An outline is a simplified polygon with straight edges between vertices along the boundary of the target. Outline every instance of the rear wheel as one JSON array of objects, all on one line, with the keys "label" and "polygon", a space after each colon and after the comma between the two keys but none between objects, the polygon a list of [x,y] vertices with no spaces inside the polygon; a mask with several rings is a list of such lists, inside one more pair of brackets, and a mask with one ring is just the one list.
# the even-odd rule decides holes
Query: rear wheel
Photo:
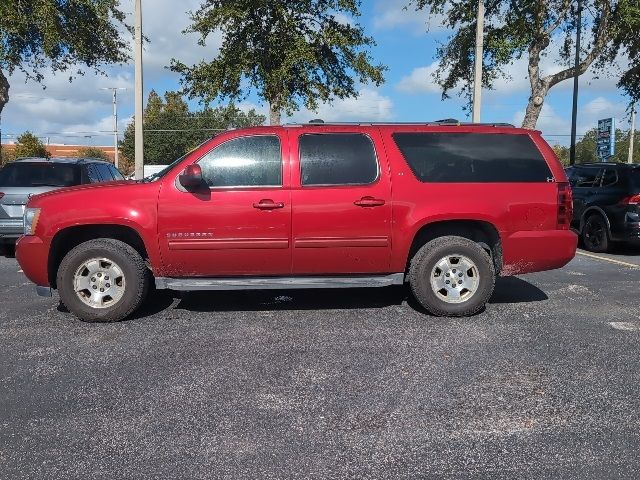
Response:
[{"label": "rear wheel", "polygon": [[110,239],[99,239],[82,243],[70,251],[64,258],[58,270],[57,285],[62,303],[75,315],[83,321],[92,322],[110,322],[122,320],[135,311],[143,303],[149,288],[149,273],[141,256],[133,247],[121,241]]},{"label": "rear wheel", "polygon": [[466,238],[454,236],[447,236],[437,238],[427,243],[416,253],[411,262],[409,274],[409,282],[414,296],[423,307],[432,314],[440,316],[464,316],[473,315],[483,308],[493,292],[495,281],[495,271],[490,257],[480,245]]},{"label": "rear wheel", "polygon": [[584,247],[591,252],[602,253],[607,251],[609,247],[608,230],[607,224],[602,216],[597,214],[595,214],[588,217],[584,225],[581,236]]}]

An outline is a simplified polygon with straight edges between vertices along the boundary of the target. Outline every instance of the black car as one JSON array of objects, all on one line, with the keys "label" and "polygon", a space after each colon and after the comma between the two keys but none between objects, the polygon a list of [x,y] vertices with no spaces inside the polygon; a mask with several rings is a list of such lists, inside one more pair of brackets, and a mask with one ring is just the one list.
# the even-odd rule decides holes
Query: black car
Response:
[{"label": "black car", "polygon": [[615,163],[593,163],[576,165],[566,169],[573,193],[573,203],[574,209],[572,226],[579,234],[585,248],[593,252],[606,252],[613,242],[640,242],[640,165]]},{"label": "black car", "polygon": [[0,249],[7,244],[12,245],[23,232],[23,215],[26,204],[30,196],[65,187],[91,183],[124,180],[122,174],[111,164],[101,160],[85,158],[54,158],[50,159],[40,158],[23,158],[10,163],[0,169]]}]

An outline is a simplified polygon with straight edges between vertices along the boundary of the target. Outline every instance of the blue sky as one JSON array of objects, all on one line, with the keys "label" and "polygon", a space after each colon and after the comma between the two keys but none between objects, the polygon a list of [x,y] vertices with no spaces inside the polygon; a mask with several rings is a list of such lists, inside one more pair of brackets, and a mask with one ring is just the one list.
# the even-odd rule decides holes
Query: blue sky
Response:
[{"label": "blue sky", "polygon": [[[453,95],[451,99],[442,101],[440,92],[430,75],[435,68],[435,53],[437,42],[445,40],[449,33],[440,26],[437,18],[429,18],[425,13],[402,9],[407,0],[362,0],[362,17],[357,20],[378,43],[371,53],[376,60],[389,66],[385,85],[378,88],[368,85],[360,86],[360,98],[340,101],[321,106],[317,113],[302,110],[289,120],[303,122],[316,117],[337,121],[426,121],[444,118],[466,119],[464,100]],[[110,145],[112,140],[111,94],[102,88],[118,87],[127,89],[119,93],[119,131],[123,131],[133,112],[133,65],[107,68],[107,76],[97,76],[90,72],[69,83],[67,74],[45,75],[46,90],[34,83],[26,82],[19,72],[11,78],[11,100],[2,114],[3,141],[13,140],[16,135],[28,129],[52,143]],[[164,68],[173,56],[189,63],[215,56],[220,40],[219,36],[210,37],[206,49],[196,45],[197,35],[185,36],[180,33],[188,24],[187,10],[197,8],[201,0],[143,0],[144,18],[143,30],[150,42],[145,49],[145,90],[154,89],[161,93],[179,88],[178,77]],[[578,124],[579,135],[596,125],[597,119],[614,116],[620,128],[628,128],[625,99],[615,87],[615,78],[595,78],[590,71],[581,77]],[[529,94],[525,61],[517,61],[510,69],[512,79],[497,81],[495,90],[483,92],[482,121],[510,122],[520,124]],[[538,124],[549,142],[567,144],[570,132],[572,81],[567,81],[552,88]],[[254,107],[266,114],[266,108],[254,94],[240,105],[244,108]],[[543,65],[543,71],[557,69],[552,53]],[[132,0],[122,0],[123,7],[130,10]]]}]

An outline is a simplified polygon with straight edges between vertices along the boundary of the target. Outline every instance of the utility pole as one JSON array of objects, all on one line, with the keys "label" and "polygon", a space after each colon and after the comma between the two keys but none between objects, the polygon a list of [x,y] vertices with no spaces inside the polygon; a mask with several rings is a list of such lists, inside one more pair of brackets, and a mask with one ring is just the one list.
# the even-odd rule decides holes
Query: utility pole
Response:
[{"label": "utility pole", "polygon": [[631,127],[629,137],[629,141],[628,162],[629,164],[633,163],[634,144],[635,128],[635,118],[636,114],[635,105],[632,105],[631,114]]},{"label": "utility pole", "polygon": [[577,31],[576,46],[574,66],[574,76],[573,95],[572,116],[571,137],[570,156],[570,165],[575,165],[576,143],[577,108],[578,104],[578,92],[579,82],[578,84],[579,74],[578,68],[580,61],[581,36],[582,4],[582,0],[578,0],[577,13]]},{"label": "utility pole", "polygon": [[114,164],[116,168],[119,168],[119,161],[118,138],[118,124],[117,101],[117,90],[126,90],[126,88],[118,87],[106,87],[101,90],[112,90],[113,116],[113,124],[114,146]]},{"label": "utility pole", "polygon": [[479,0],[478,3],[475,52],[475,62],[473,99],[472,116],[472,121],[475,123],[480,123],[482,83],[483,59],[484,27],[484,19],[485,13],[484,0]]},{"label": "utility pole", "polygon": [[143,132],[143,74],[142,51],[142,9],[141,0],[135,0],[135,10],[134,14],[135,30],[135,45],[134,49],[135,63],[135,117],[134,121],[135,127],[135,179],[138,180],[142,179],[144,175],[144,155]]}]

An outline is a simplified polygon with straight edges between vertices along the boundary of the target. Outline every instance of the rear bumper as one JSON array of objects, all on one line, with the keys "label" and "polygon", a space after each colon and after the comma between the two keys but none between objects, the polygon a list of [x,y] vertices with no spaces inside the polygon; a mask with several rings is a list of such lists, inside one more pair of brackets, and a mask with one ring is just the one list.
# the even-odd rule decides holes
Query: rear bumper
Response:
[{"label": "rear bumper", "polygon": [[561,268],[572,260],[575,256],[578,239],[577,235],[569,230],[551,230],[547,231],[524,231],[514,233],[503,239],[503,264],[502,275],[510,275],[536,272]]},{"label": "rear bumper", "polygon": [[22,217],[17,219],[0,219],[0,239],[16,239],[22,235],[24,230]]},{"label": "rear bumper", "polygon": [[43,240],[36,236],[21,236],[16,245],[16,258],[24,273],[30,281],[34,283],[39,287],[49,287],[48,268],[48,246]]}]

